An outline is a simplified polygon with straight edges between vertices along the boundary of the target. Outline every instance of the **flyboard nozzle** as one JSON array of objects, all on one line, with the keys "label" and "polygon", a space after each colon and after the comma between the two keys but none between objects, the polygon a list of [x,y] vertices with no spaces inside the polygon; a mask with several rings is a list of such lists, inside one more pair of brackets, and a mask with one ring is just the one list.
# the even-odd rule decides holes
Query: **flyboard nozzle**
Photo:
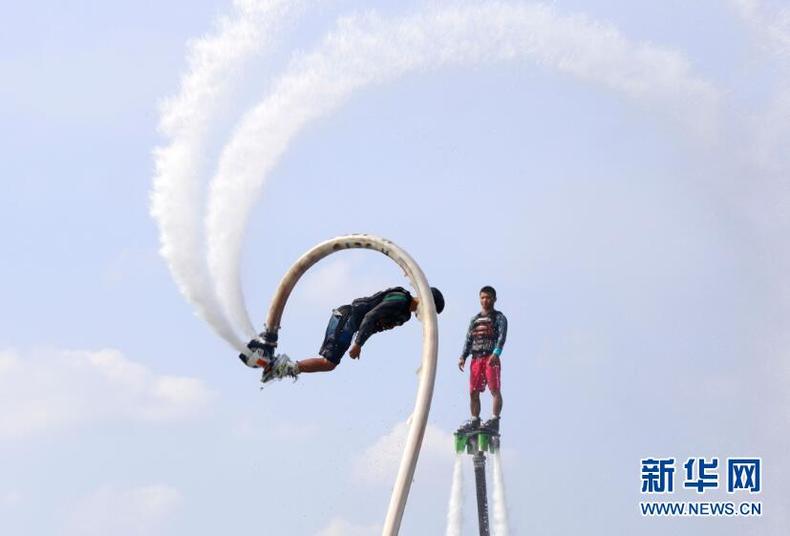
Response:
[{"label": "flyboard nozzle", "polygon": [[500,442],[500,437],[499,433],[485,429],[480,429],[469,432],[456,432],[454,435],[454,444],[456,453],[460,454],[466,451],[467,454],[473,455],[484,452],[488,452],[493,453],[499,450]]}]

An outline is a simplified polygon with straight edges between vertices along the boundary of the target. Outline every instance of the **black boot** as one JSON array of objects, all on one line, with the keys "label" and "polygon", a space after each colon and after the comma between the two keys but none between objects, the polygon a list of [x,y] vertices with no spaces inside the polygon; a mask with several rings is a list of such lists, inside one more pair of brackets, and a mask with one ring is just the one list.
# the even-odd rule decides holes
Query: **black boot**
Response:
[{"label": "black boot", "polygon": [[479,417],[473,417],[458,428],[458,433],[465,433],[472,432],[480,428],[481,421],[480,421]]},{"label": "black boot", "polygon": [[500,417],[496,416],[488,420],[483,424],[483,428],[495,433],[499,433],[499,429]]}]

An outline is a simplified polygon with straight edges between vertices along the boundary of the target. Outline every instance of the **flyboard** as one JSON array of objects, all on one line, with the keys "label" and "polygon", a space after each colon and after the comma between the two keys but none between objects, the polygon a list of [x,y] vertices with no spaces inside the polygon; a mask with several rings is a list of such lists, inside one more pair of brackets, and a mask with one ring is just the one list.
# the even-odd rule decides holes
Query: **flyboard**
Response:
[{"label": "flyboard", "polygon": [[465,452],[470,455],[474,455],[483,452],[489,452],[493,454],[499,450],[500,444],[500,435],[497,429],[481,426],[471,430],[465,430],[459,429],[454,434],[456,453],[461,454]]},{"label": "flyboard", "polygon": [[485,472],[486,452],[496,454],[500,447],[500,435],[498,429],[492,427],[480,426],[470,429],[463,426],[454,433],[456,454],[466,453],[472,456],[474,468],[478,514],[479,536],[490,536],[490,530],[488,504]]}]

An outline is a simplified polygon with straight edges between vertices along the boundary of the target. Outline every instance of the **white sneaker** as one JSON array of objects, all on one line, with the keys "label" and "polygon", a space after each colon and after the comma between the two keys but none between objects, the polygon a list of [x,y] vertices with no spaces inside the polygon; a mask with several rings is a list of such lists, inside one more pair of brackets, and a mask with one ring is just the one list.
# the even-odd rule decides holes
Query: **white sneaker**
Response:
[{"label": "white sneaker", "polygon": [[262,375],[261,382],[265,384],[274,380],[280,380],[286,377],[292,377],[296,382],[299,372],[298,365],[294,362],[285,354],[278,354],[274,359],[270,366],[265,369]]}]

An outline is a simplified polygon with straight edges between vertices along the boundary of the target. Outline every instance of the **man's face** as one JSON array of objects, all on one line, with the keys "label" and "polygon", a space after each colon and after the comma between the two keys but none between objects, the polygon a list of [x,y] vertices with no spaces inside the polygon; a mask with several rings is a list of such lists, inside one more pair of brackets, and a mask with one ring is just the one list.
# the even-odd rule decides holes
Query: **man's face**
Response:
[{"label": "man's face", "polygon": [[492,310],[494,305],[495,299],[492,295],[486,292],[480,292],[480,303],[483,311],[487,312]]}]

